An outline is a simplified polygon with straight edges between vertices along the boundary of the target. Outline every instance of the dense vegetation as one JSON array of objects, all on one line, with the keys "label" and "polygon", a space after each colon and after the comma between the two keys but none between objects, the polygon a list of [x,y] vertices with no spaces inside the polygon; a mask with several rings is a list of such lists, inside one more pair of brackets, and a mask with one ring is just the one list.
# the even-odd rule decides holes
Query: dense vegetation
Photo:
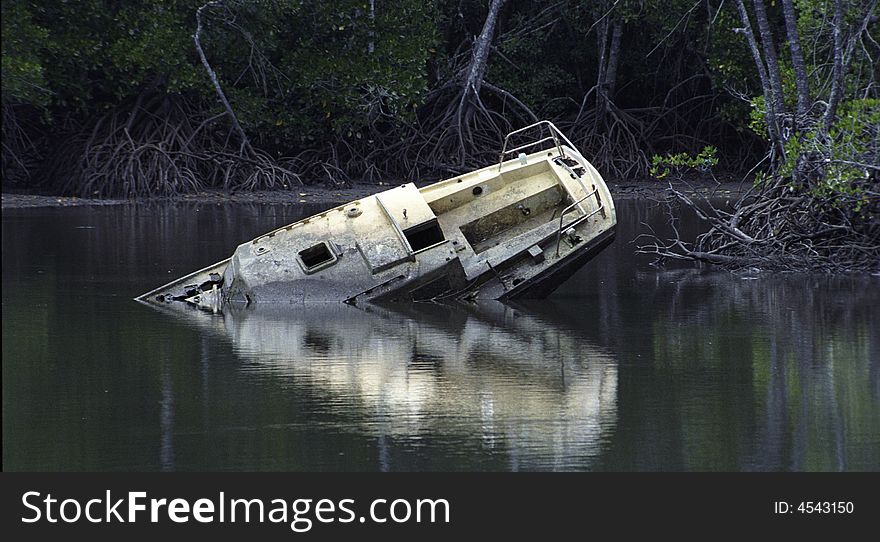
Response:
[{"label": "dense vegetation", "polygon": [[695,244],[658,240],[650,248],[661,255],[747,265],[765,264],[768,253],[784,256],[785,265],[798,265],[820,254],[825,266],[836,261],[836,246],[857,247],[844,268],[877,265],[880,210],[878,189],[880,104],[877,0],[622,0],[529,2],[522,0],[394,0],[299,0],[28,1],[2,0],[3,183],[89,196],[167,195],[210,187],[229,189],[287,188],[300,184],[435,178],[494,161],[505,133],[542,117],[555,121],[608,178],[648,178],[691,167],[739,175],[756,174],[756,191],[730,214],[714,210],[706,216],[712,230]]}]

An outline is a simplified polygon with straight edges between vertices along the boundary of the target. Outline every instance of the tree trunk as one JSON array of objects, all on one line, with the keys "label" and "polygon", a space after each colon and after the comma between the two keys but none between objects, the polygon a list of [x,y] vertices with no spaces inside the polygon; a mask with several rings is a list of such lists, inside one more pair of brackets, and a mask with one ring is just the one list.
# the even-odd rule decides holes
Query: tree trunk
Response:
[{"label": "tree trunk", "polygon": [[781,0],[786,27],[786,31],[788,39],[795,79],[797,94],[797,115],[802,118],[806,116],[810,107],[810,98],[806,67],[801,48],[799,34],[797,27],[797,20],[792,0]]},{"label": "tree trunk", "polygon": [[240,152],[244,153],[248,156],[253,156],[254,152],[249,140],[238,120],[220,84],[216,73],[212,68],[206,57],[200,41],[200,36],[202,29],[202,23],[201,16],[204,9],[208,7],[223,4],[222,0],[207,3],[198,8],[196,15],[197,26],[193,39],[200,59],[208,74],[220,101],[224,107],[228,116],[231,120],[234,129],[241,139],[241,143]]},{"label": "tree trunk", "polygon": [[613,23],[611,42],[609,50],[607,68],[605,74],[605,87],[607,96],[610,100],[613,97],[616,85],[617,71],[623,24],[621,21],[618,20]]},{"label": "tree trunk", "polygon": [[492,0],[483,28],[474,45],[472,59],[467,73],[467,77],[465,83],[465,97],[472,98],[478,95],[486,72],[488,58],[494,36],[496,26],[499,13],[506,0]]},{"label": "tree trunk", "polygon": [[622,21],[617,20],[610,22],[606,16],[599,24],[597,34],[598,55],[599,59],[596,87],[596,121],[599,122],[604,115],[605,111],[609,110],[612,97],[616,86],[617,70],[623,26]]},{"label": "tree trunk", "polygon": [[596,86],[596,109],[597,119],[601,116],[605,108],[603,90],[606,77],[606,63],[608,42],[607,38],[608,34],[609,24],[607,18],[603,18],[598,24],[597,35],[598,59],[598,64]]},{"label": "tree trunk", "polygon": [[743,0],[736,0],[737,8],[744,26],[742,32],[746,37],[758,72],[762,87],[763,94],[765,98],[765,118],[768,128],[769,136],[773,145],[779,145],[781,141],[776,130],[777,125],[775,101],[772,98],[772,93],[766,68],[761,55],[757,42],[753,33],[749,17],[746,9]]},{"label": "tree trunk", "polygon": [[823,122],[826,131],[830,129],[834,121],[837,107],[841,99],[844,75],[843,55],[844,51],[843,37],[842,27],[844,23],[843,4],[842,0],[834,0],[834,14],[832,22],[833,47],[834,47],[833,55],[832,82],[827,108],[824,115]]},{"label": "tree trunk", "polygon": [[781,127],[778,122],[779,116],[785,112],[781,79],[773,38],[765,11],[764,0],[753,0],[757,25],[761,40],[771,92],[771,96],[767,96],[766,99],[772,99],[776,115],[776,130],[778,136],[782,136]]},{"label": "tree trunk", "polygon": [[370,28],[369,32],[368,53],[373,54],[375,50],[375,34],[374,30],[375,22],[375,0],[369,0],[369,14]]}]

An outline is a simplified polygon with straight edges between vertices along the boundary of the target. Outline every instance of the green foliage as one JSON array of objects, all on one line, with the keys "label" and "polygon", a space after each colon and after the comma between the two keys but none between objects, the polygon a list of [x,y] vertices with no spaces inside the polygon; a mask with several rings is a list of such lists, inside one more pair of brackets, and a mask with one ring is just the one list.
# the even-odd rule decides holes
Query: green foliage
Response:
[{"label": "green foliage", "polygon": [[533,32],[518,32],[514,29],[526,28],[533,23],[531,19],[533,12],[515,13],[508,25],[513,29],[509,35],[501,39],[498,46],[502,55],[489,65],[488,80],[510,92],[534,111],[538,109],[543,115],[556,116],[562,113],[565,105],[557,99],[570,92],[575,81],[573,72],[565,66],[565,53],[553,50],[558,48],[560,36],[558,33]]},{"label": "green foliage", "polygon": [[[765,102],[753,60],[739,27],[743,26],[733,2],[696,4],[691,0],[604,0],[589,3],[570,0],[540,6],[525,0],[507,0],[500,14],[485,80],[510,92],[539,116],[562,122],[585,152],[612,165],[626,145],[638,156],[655,153],[650,174],[658,178],[690,170],[707,171],[719,165],[746,171],[766,149]],[[338,152],[374,159],[377,148],[401,148],[415,130],[430,131],[433,117],[446,104],[425,106],[427,96],[447,95],[469,60],[474,37],[480,33],[487,12],[485,0],[370,2],[366,0],[224,0],[203,9],[201,43],[252,145],[274,157],[331,152],[342,170],[348,157],[337,158]],[[2,86],[4,111],[15,109],[13,122],[4,122],[4,142],[54,141],[86,129],[110,110],[125,119],[127,110],[140,102],[156,116],[171,115],[168,103],[187,104],[190,130],[223,111],[193,44],[196,12],[207,0],[67,0],[2,0]],[[799,132],[789,137],[783,174],[792,175],[798,157],[813,152],[829,160],[823,171],[831,181],[846,183],[864,178],[864,168],[852,164],[876,159],[876,89],[859,84],[874,67],[863,47],[855,47],[837,123],[823,138],[812,128],[828,93],[831,0],[794,0],[814,104],[809,122],[793,122],[790,111],[779,121],[784,129]],[[617,24],[624,25],[615,86],[601,123],[594,121],[600,28],[609,32]],[[794,80],[779,3],[768,2],[768,13],[778,52],[786,107],[791,110],[795,101]],[[228,119],[218,117],[198,133],[219,146],[227,145]],[[513,105],[485,87],[479,99],[492,113],[507,116]],[[855,24],[858,9],[866,0],[847,2],[847,22]],[[713,141],[719,146],[700,150],[697,141]],[[7,163],[25,167],[19,155]],[[398,158],[413,170],[411,160]]]},{"label": "green foliage", "polygon": [[278,139],[311,144],[329,135],[346,137],[353,135],[375,121],[396,122],[412,118],[415,108],[422,103],[428,86],[427,63],[437,45],[434,8],[414,0],[378,4],[372,17],[367,3],[360,0],[337,0],[329,10],[324,2],[304,2],[296,18],[287,21],[295,26],[278,38],[273,58],[276,67],[289,84],[281,93],[271,93],[268,100],[269,117],[245,114],[248,124],[260,123],[259,118],[270,119],[259,126],[275,131]]},{"label": "green foliage", "polygon": [[114,19],[120,30],[115,40],[107,44],[107,54],[112,64],[126,80],[128,93],[144,84],[152,84],[158,80],[169,92],[181,92],[201,87],[202,92],[208,91],[203,70],[196,64],[192,36],[194,22],[193,13],[198,4],[193,2],[170,2],[130,3],[128,9],[120,11]]},{"label": "green foliage", "polygon": [[823,163],[822,175],[814,175],[808,179],[810,192],[816,196],[832,202],[832,206],[852,205],[855,212],[860,212],[869,201],[865,189],[865,184],[870,178],[869,164],[875,164],[880,156],[880,99],[858,99],[841,103],[837,121],[826,134],[820,127],[804,133],[796,133],[785,144],[786,161],[781,165],[778,174],[784,177],[796,177],[797,170],[808,156]]},{"label": "green foliage", "polygon": [[748,128],[754,133],[763,138],[768,139],[768,129],[765,115],[766,113],[766,99],[762,94],[751,99],[750,104]]},{"label": "green foliage", "polygon": [[808,153],[818,153],[825,157],[826,166],[824,178],[824,183],[832,185],[840,185],[869,178],[869,169],[859,164],[869,164],[876,160],[880,147],[880,99],[862,99],[843,102],[839,108],[838,120],[827,133],[818,128],[803,134],[797,133],[785,143],[786,161],[781,165],[779,173],[783,176],[791,176],[799,159]]},{"label": "green foliage", "polygon": [[687,171],[694,170],[703,173],[709,173],[718,163],[717,152],[717,148],[713,146],[705,146],[701,152],[694,156],[684,152],[672,155],[654,155],[652,158],[650,174],[658,180],[666,178],[670,173],[674,173],[677,178]]},{"label": "green foliage", "polygon": [[31,13],[24,4],[10,0],[2,0],[2,7],[2,93],[5,100],[42,106],[48,103],[51,93],[46,87],[44,68],[39,49],[48,36],[47,29],[34,23]]},{"label": "green foliage", "polygon": [[[231,1],[205,10],[203,43],[206,53],[248,129],[276,131],[276,141],[318,139],[327,128],[338,134],[362,128],[373,114],[396,120],[410,117],[423,98],[428,86],[426,64],[437,44],[434,7],[415,0],[378,4],[373,17],[363,0],[338,0],[330,4],[316,1],[269,0],[258,2]],[[194,48],[195,12],[204,2],[200,0],[135,1],[120,3],[98,0],[75,2],[3,2],[3,97],[36,104],[52,104],[56,109],[85,115],[111,107],[147,88],[174,93],[186,93],[213,101],[212,89]]]},{"label": "green foliage", "polygon": [[713,27],[709,34],[707,62],[707,66],[720,86],[733,89],[744,94],[754,94],[760,90],[760,83],[753,67],[753,61],[746,42],[742,35],[728,30],[742,26],[741,22],[735,8],[731,3],[727,3],[717,14]]},{"label": "green foliage", "polygon": [[[43,91],[40,96],[24,95],[13,90],[14,95],[29,103],[49,106],[56,112],[86,116],[113,106],[148,86],[154,86],[160,90],[179,91],[202,84],[206,92],[209,87],[203,82],[204,74],[199,72],[192,44],[193,15],[200,2],[167,0],[163,2],[136,1],[121,3],[98,0],[74,2],[4,2],[4,30],[4,96],[7,92],[7,64],[20,64],[25,61],[40,68]],[[7,47],[7,41],[16,45],[19,40],[6,40],[10,29],[14,35],[23,34],[27,49]],[[7,19],[7,10],[14,15]]]}]

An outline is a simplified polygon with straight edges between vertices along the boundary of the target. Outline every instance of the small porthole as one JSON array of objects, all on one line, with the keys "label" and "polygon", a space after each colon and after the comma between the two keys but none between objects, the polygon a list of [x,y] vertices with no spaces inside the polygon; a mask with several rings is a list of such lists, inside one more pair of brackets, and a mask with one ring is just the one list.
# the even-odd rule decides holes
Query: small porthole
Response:
[{"label": "small porthole", "polygon": [[308,274],[321,270],[334,264],[337,260],[337,256],[326,242],[323,242],[303,250],[298,253],[298,259],[304,271]]},{"label": "small porthole", "polygon": [[472,192],[474,196],[479,196],[483,193],[483,189],[481,186],[477,186],[473,188]]}]

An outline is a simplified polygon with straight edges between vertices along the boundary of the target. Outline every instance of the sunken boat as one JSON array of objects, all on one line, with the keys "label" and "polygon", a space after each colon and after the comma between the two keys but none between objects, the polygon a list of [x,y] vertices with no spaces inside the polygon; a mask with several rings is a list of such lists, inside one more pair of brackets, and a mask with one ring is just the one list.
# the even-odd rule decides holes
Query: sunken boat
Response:
[{"label": "sunken boat", "polygon": [[507,134],[497,164],[419,188],[412,182],[342,205],[267,233],[237,247],[232,256],[137,297],[149,304],[180,304],[216,312],[228,305],[277,304],[338,301],[354,304],[384,301],[423,301],[445,299],[508,299],[545,297],[614,239],[616,218],[613,202],[603,178],[552,123],[543,121]]}]

